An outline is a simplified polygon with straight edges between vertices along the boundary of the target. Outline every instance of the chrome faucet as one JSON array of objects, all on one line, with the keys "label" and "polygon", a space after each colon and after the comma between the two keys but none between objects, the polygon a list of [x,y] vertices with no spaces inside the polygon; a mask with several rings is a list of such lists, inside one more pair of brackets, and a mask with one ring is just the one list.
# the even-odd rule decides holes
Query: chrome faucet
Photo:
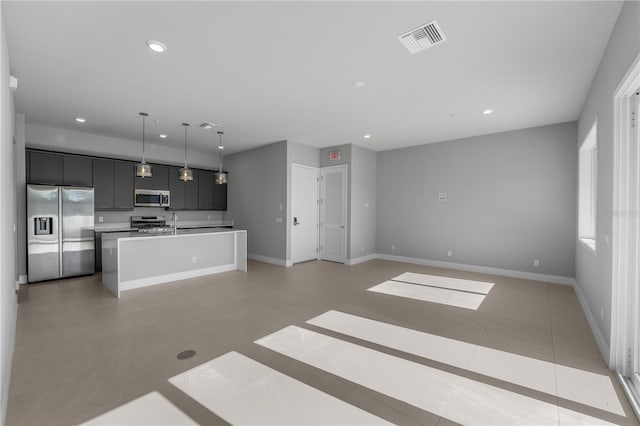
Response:
[{"label": "chrome faucet", "polygon": [[176,235],[177,235],[177,216],[175,212],[172,213],[173,230],[173,234]]}]

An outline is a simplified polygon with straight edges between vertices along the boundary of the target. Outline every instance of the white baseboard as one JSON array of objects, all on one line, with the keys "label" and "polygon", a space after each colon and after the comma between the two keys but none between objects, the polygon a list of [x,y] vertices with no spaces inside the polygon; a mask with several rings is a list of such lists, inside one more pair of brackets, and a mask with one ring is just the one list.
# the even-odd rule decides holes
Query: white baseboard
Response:
[{"label": "white baseboard", "polygon": [[291,261],[287,261],[282,259],[274,258],[260,255],[249,253],[247,253],[247,258],[250,259],[262,262],[286,267],[291,266]]},{"label": "white baseboard", "polygon": [[368,255],[355,258],[347,259],[346,264],[347,265],[354,265],[372,260],[373,260],[377,258],[377,254],[373,253],[375,254],[370,254]]},{"label": "white baseboard", "polygon": [[587,302],[586,298],[582,289],[574,279],[574,288],[577,296],[590,328],[607,366],[610,366],[610,348],[597,324],[596,320]]},{"label": "white baseboard", "polygon": [[20,285],[28,283],[28,276],[26,275],[20,275],[18,279],[18,282]]},{"label": "white baseboard", "polygon": [[568,277],[534,273],[512,270],[472,265],[441,261],[437,261],[426,259],[397,256],[385,254],[376,254],[377,259],[387,260],[435,267],[444,268],[495,275],[546,282],[567,285],[573,285],[575,281],[574,278]]}]

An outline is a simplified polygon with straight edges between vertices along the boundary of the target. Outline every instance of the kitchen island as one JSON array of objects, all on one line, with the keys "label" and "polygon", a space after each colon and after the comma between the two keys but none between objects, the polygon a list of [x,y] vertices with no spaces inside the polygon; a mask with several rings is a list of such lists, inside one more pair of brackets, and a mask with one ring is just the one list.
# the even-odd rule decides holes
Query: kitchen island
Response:
[{"label": "kitchen island", "polygon": [[184,279],[234,270],[247,271],[247,239],[245,230],[205,228],[179,230],[177,234],[142,234],[135,232],[126,232],[106,233],[102,235],[102,280],[104,285],[118,297],[122,291]]}]

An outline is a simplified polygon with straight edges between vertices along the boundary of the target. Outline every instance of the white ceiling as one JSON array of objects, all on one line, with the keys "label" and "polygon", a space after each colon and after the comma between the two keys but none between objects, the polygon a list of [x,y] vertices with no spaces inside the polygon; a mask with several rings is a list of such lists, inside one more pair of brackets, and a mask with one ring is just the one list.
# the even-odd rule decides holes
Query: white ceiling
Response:
[{"label": "white ceiling", "polygon": [[[317,147],[353,143],[381,150],[567,121],[576,120],[621,7],[621,2],[572,1],[568,2],[226,2],[16,2],[1,1],[10,52],[12,73],[19,79],[15,108],[31,122],[140,141],[141,126],[138,111],[148,111],[150,142],[182,147],[184,142],[182,121],[198,124],[207,120],[224,125],[227,153],[285,139]],[[448,40],[442,44],[411,56],[396,37],[435,18]],[[218,142],[214,132],[192,126],[188,137],[191,149],[211,151]],[[169,47],[165,54],[155,54],[144,45],[147,39],[159,39]],[[483,117],[481,110],[495,107],[495,114]],[[81,126],[72,120],[77,115],[89,120]],[[170,134],[166,141],[156,137],[161,131]],[[367,84],[360,90],[353,87],[356,80]]]}]

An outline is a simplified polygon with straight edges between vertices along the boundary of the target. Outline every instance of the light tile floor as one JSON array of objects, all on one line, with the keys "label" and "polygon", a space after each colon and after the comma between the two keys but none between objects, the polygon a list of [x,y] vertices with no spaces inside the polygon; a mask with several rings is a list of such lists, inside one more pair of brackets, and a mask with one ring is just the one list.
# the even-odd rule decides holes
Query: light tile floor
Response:
[{"label": "light tile floor", "polygon": [[[480,418],[491,420],[498,412],[489,408],[497,401],[521,401],[525,408],[534,403],[537,415],[557,405],[557,418],[564,424],[589,424],[601,420],[622,424],[637,424],[621,390],[603,362],[572,287],[377,260],[353,266],[324,262],[310,262],[286,268],[250,261],[248,273],[236,271],[125,292],[119,301],[101,286],[99,275],[26,286],[21,289],[16,341],[7,417],[7,425],[79,424],[152,392],[157,392],[198,424],[226,424],[224,420],[170,383],[168,379],[233,351],[265,366],[394,424],[445,424],[478,422]],[[347,342],[445,373],[444,378],[458,377],[463,386],[456,387],[444,411],[428,411],[253,343],[291,325]],[[489,366],[480,373],[306,323],[311,319],[332,310],[466,343],[571,368],[555,374],[571,385],[557,395],[493,377],[494,366]],[[477,310],[473,310],[365,291],[370,287],[407,271],[495,283]],[[576,369],[606,379],[603,386],[612,386],[624,416],[598,407],[601,386],[591,392],[587,385],[576,389],[575,382],[589,375],[572,376]],[[470,401],[485,409],[483,417],[466,417]],[[186,349],[195,349],[197,356],[179,361],[175,355]]]}]

